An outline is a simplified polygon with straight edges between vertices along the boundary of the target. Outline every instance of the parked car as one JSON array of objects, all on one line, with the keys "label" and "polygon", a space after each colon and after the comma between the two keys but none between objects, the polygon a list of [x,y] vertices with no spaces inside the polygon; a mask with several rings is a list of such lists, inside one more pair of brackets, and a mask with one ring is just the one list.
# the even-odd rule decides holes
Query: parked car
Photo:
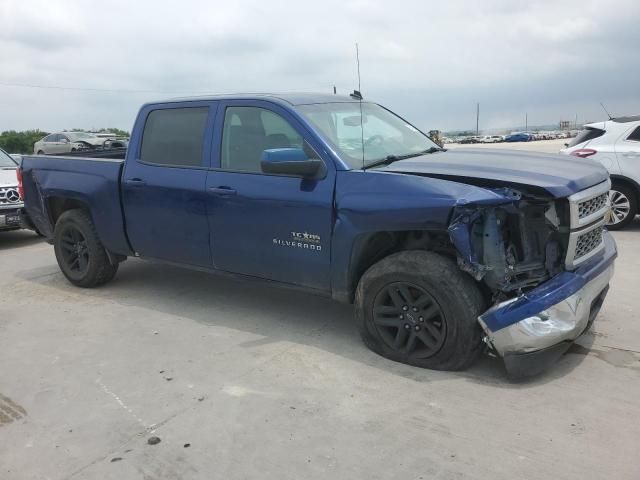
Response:
[{"label": "parked car", "polygon": [[4,150],[0,149],[0,231],[14,230],[21,228],[20,210],[23,206],[23,202],[19,192],[17,172],[18,163],[8,154]]},{"label": "parked car", "polygon": [[480,143],[498,143],[503,141],[503,137],[499,135],[485,135],[487,136],[480,137]]},{"label": "parked car", "polygon": [[470,137],[466,137],[459,140],[458,143],[461,144],[473,144],[480,143],[479,137],[471,136]]},{"label": "parked car", "polygon": [[527,133],[514,133],[505,137],[505,142],[526,142],[532,140],[531,136]]},{"label": "parked car", "polygon": [[106,138],[92,133],[84,132],[62,132],[50,134],[34,144],[34,154],[61,154],[78,151],[107,148],[121,148],[126,146],[124,141],[118,140],[116,135]]},{"label": "parked car", "polygon": [[611,206],[611,210],[606,224],[610,230],[620,229],[630,224],[638,213],[638,202],[640,198],[640,116],[631,116],[616,118],[602,122],[585,125],[584,129],[569,143],[560,152],[564,154],[585,158],[599,162],[609,171],[612,183],[612,187],[609,195]]},{"label": "parked car", "polygon": [[69,281],[78,287],[94,287],[111,281],[126,257],[152,258],[228,275],[258,279],[354,303],[357,323],[365,345],[385,357],[421,367],[454,370],[470,366],[488,344],[504,360],[508,372],[515,377],[539,373],[564,352],[575,339],[589,328],[607,293],[617,249],[613,239],[603,227],[607,207],[608,173],[600,164],[529,152],[440,149],[423,132],[378,104],[333,94],[216,96],[145,104],[138,115],[124,160],[24,156],[20,177],[29,216],[53,244],[58,266]]}]

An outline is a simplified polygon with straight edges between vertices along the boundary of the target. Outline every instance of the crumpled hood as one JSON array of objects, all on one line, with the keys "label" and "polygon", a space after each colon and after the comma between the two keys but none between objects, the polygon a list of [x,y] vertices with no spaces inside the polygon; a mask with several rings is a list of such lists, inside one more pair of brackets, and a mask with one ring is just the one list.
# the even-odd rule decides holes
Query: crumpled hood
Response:
[{"label": "crumpled hood", "polygon": [[493,182],[539,187],[545,190],[556,198],[566,197],[580,191],[607,180],[608,172],[603,166],[591,160],[561,155],[511,150],[493,149],[455,149],[394,162],[387,166],[379,167],[379,170],[400,173],[424,175],[458,181],[478,184],[477,180],[486,180]]}]

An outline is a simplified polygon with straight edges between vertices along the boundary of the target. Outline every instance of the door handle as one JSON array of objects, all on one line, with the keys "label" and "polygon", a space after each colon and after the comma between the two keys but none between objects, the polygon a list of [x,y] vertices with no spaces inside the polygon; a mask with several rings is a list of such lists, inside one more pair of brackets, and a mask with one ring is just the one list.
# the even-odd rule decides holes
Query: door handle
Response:
[{"label": "door handle", "polygon": [[132,187],[141,187],[146,185],[146,182],[143,180],[138,178],[135,178],[131,179],[125,180],[125,184]]},{"label": "door handle", "polygon": [[224,196],[232,196],[237,194],[236,190],[226,186],[222,186],[218,187],[209,187],[208,189],[209,193],[213,195]]}]

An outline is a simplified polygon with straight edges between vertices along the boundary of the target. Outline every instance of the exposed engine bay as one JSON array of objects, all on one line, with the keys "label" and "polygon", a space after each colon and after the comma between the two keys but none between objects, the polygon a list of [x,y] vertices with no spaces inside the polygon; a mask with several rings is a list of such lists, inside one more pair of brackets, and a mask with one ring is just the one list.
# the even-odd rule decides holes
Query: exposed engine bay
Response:
[{"label": "exposed engine bay", "polygon": [[493,301],[500,301],[519,295],[549,279],[562,271],[566,254],[569,228],[568,214],[562,201],[507,188],[493,190],[503,196],[506,202],[495,205],[466,205],[455,208],[448,230],[452,242],[458,250],[458,263],[461,269],[486,285],[493,292]]}]

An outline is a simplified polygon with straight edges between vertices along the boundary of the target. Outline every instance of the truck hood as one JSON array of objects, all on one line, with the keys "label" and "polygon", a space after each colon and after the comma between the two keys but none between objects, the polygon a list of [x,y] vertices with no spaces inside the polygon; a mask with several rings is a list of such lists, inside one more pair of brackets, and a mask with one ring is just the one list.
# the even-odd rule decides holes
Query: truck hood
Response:
[{"label": "truck hood", "polygon": [[16,169],[0,169],[0,187],[6,187],[10,186],[15,188],[18,184],[16,173]]},{"label": "truck hood", "polygon": [[607,180],[608,176],[607,170],[599,164],[589,160],[562,155],[497,149],[459,149],[430,154],[394,162],[378,169],[385,171],[441,178],[481,186],[493,187],[500,186],[520,186],[532,188],[536,190],[542,189],[555,198],[565,197]]}]

